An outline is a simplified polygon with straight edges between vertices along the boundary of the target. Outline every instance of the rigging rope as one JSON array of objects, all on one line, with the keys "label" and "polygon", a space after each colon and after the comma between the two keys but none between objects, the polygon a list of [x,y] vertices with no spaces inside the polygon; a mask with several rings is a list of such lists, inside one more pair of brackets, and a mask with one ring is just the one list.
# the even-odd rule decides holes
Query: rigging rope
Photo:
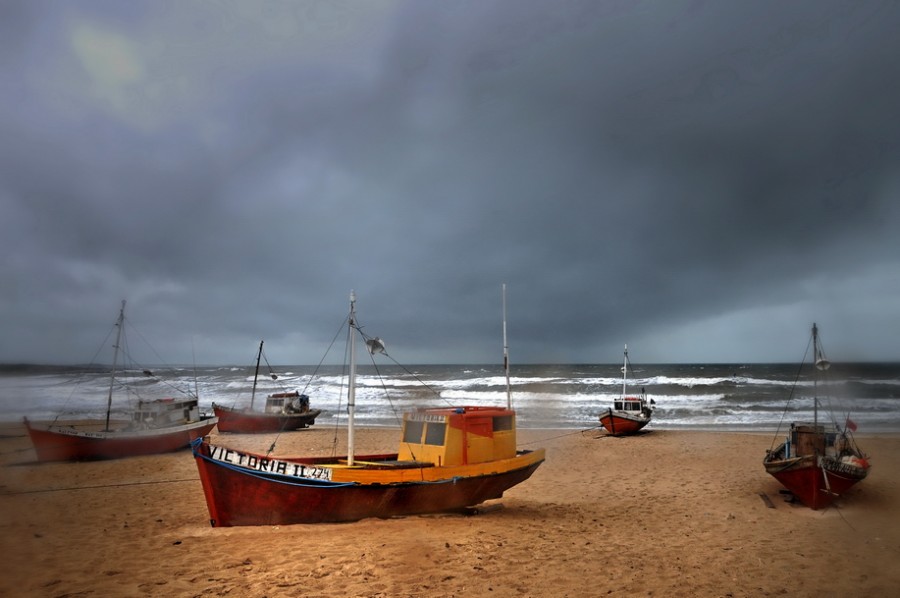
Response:
[{"label": "rigging rope", "polygon": [[[71,389],[59,412],[53,418],[52,423],[56,423],[60,417],[64,414],[67,407],[71,401],[78,387],[88,372],[87,370],[80,370],[75,376],[74,380],[59,383],[60,385],[65,384],[71,384]],[[106,345],[116,327],[114,323],[109,330],[105,338],[91,359],[90,365],[96,364],[97,358]]]},{"label": "rigging rope", "polygon": [[[309,377],[300,394],[306,394],[313,380],[317,378],[320,369],[344,328],[345,323],[349,320],[349,313],[342,321],[324,354]],[[332,449],[332,457],[336,451],[337,435],[337,428],[339,417],[341,401],[343,394],[343,382],[342,382],[338,405],[338,416],[335,417],[335,432]],[[266,456],[270,455],[274,450],[277,442],[284,430],[282,429],[276,435],[267,451]],[[346,363],[346,349],[344,362]]]},{"label": "rigging rope", "polygon": [[770,450],[774,449],[776,443],[780,433],[782,425],[786,416],[795,391],[801,375],[812,341],[812,337],[810,337],[802,359],[800,363],[793,383],[791,387],[789,395],[782,413],[770,446]]}]

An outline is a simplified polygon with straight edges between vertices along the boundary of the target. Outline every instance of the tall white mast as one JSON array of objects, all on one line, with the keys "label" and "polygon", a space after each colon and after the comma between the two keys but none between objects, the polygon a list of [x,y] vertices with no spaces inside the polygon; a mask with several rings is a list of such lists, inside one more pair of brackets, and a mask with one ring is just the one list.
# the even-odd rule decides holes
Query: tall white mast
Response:
[{"label": "tall white mast", "polygon": [[623,374],[623,389],[622,394],[623,400],[627,393],[627,367],[628,363],[627,352],[627,343],[624,349],[624,357],[623,370],[622,368]]},{"label": "tall white mast", "polygon": [[112,367],[108,399],[108,403],[106,415],[106,423],[105,430],[109,432],[109,425],[111,406],[117,365],[117,361],[124,318],[124,309],[126,301],[122,300],[120,311],[116,324],[117,330],[117,335],[114,347],[114,355]]},{"label": "tall white mast", "polygon": [[354,462],[355,437],[354,432],[355,396],[356,354],[356,332],[355,303],[356,299],[354,291],[351,290],[350,299],[349,332],[349,354],[350,364],[348,392],[348,456],[347,458],[348,466],[353,466]]},{"label": "tall white mast", "polygon": [[509,361],[507,335],[506,302],[506,284],[502,283],[502,306],[503,328],[503,353],[504,367],[506,379],[507,401],[507,408],[511,410],[511,393],[509,367]]}]

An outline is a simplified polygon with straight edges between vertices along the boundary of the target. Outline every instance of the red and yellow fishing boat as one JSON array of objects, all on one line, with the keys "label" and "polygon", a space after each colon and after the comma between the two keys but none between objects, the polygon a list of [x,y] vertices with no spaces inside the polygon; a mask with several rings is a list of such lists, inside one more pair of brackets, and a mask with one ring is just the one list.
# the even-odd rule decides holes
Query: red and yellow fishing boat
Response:
[{"label": "red and yellow fishing boat", "polygon": [[516,451],[515,414],[510,410],[480,407],[464,407],[455,409],[434,409],[405,414],[399,453],[324,458],[320,457],[295,458],[258,455],[212,445],[205,439],[195,443],[194,450],[212,526],[271,525],[352,521],[373,517],[379,518],[460,510],[503,496],[504,491],[527,479],[544,460],[544,450]]},{"label": "red and yellow fishing boat", "polygon": [[250,453],[212,444],[206,438],[194,442],[193,449],[212,526],[267,525],[353,521],[373,517],[380,518],[461,510],[502,496],[506,490],[528,479],[545,459],[545,450],[517,450],[515,412],[509,407],[459,407],[422,409],[403,414],[399,451],[388,454],[356,455],[354,449],[355,371],[356,335],[364,337],[370,353],[384,352],[384,345],[379,338],[366,338],[355,320],[355,296],[351,294],[349,320],[348,455],[336,458],[312,457],[285,457]]}]

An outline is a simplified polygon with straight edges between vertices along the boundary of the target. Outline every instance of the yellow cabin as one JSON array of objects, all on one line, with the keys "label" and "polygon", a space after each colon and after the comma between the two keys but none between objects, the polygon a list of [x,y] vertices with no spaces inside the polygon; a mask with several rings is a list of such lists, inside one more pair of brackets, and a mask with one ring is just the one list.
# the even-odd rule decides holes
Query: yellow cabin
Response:
[{"label": "yellow cabin", "polygon": [[397,460],[427,462],[439,466],[454,466],[481,463],[516,457],[516,442],[515,411],[496,407],[468,407],[437,409],[424,409],[404,414],[402,437]]}]

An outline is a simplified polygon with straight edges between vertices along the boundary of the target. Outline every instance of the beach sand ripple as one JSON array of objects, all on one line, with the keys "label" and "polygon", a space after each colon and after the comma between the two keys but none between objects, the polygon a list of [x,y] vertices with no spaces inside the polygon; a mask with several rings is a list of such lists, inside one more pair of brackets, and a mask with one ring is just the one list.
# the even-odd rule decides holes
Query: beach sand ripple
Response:
[{"label": "beach sand ripple", "polygon": [[[631,438],[612,438],[596,430],[584,432],[520,430],[520,443],[547,448],[547,459],[530,480],[508,491],[503,499],[488,504],[502,507],[474,515],[431,515],[352,523],[211,529],[195,465],[189,452],[104,462],[37,464],[25,432],[8,426],[0,441],[0,545],[6,573],[0,577],[1,596],[445,596],[759,596],[891,596],[900,584],[900,436],[860,437],[860,443],[872,456],[872,474],[829,509],[817,512],[786,502],[778,483],[764,472],[762,460],[772,435],[657,430]],[[282,435],[276,451],[285,454],[331,454],[334,431],[321,428]],[[381,451],[395,444],[396,429],[361,430],[356,440],[360,451]],[[272,438],[237,435],[218,440],[235,446],[265,450]],[[761,493],[775,506],[769,509]]]}]

